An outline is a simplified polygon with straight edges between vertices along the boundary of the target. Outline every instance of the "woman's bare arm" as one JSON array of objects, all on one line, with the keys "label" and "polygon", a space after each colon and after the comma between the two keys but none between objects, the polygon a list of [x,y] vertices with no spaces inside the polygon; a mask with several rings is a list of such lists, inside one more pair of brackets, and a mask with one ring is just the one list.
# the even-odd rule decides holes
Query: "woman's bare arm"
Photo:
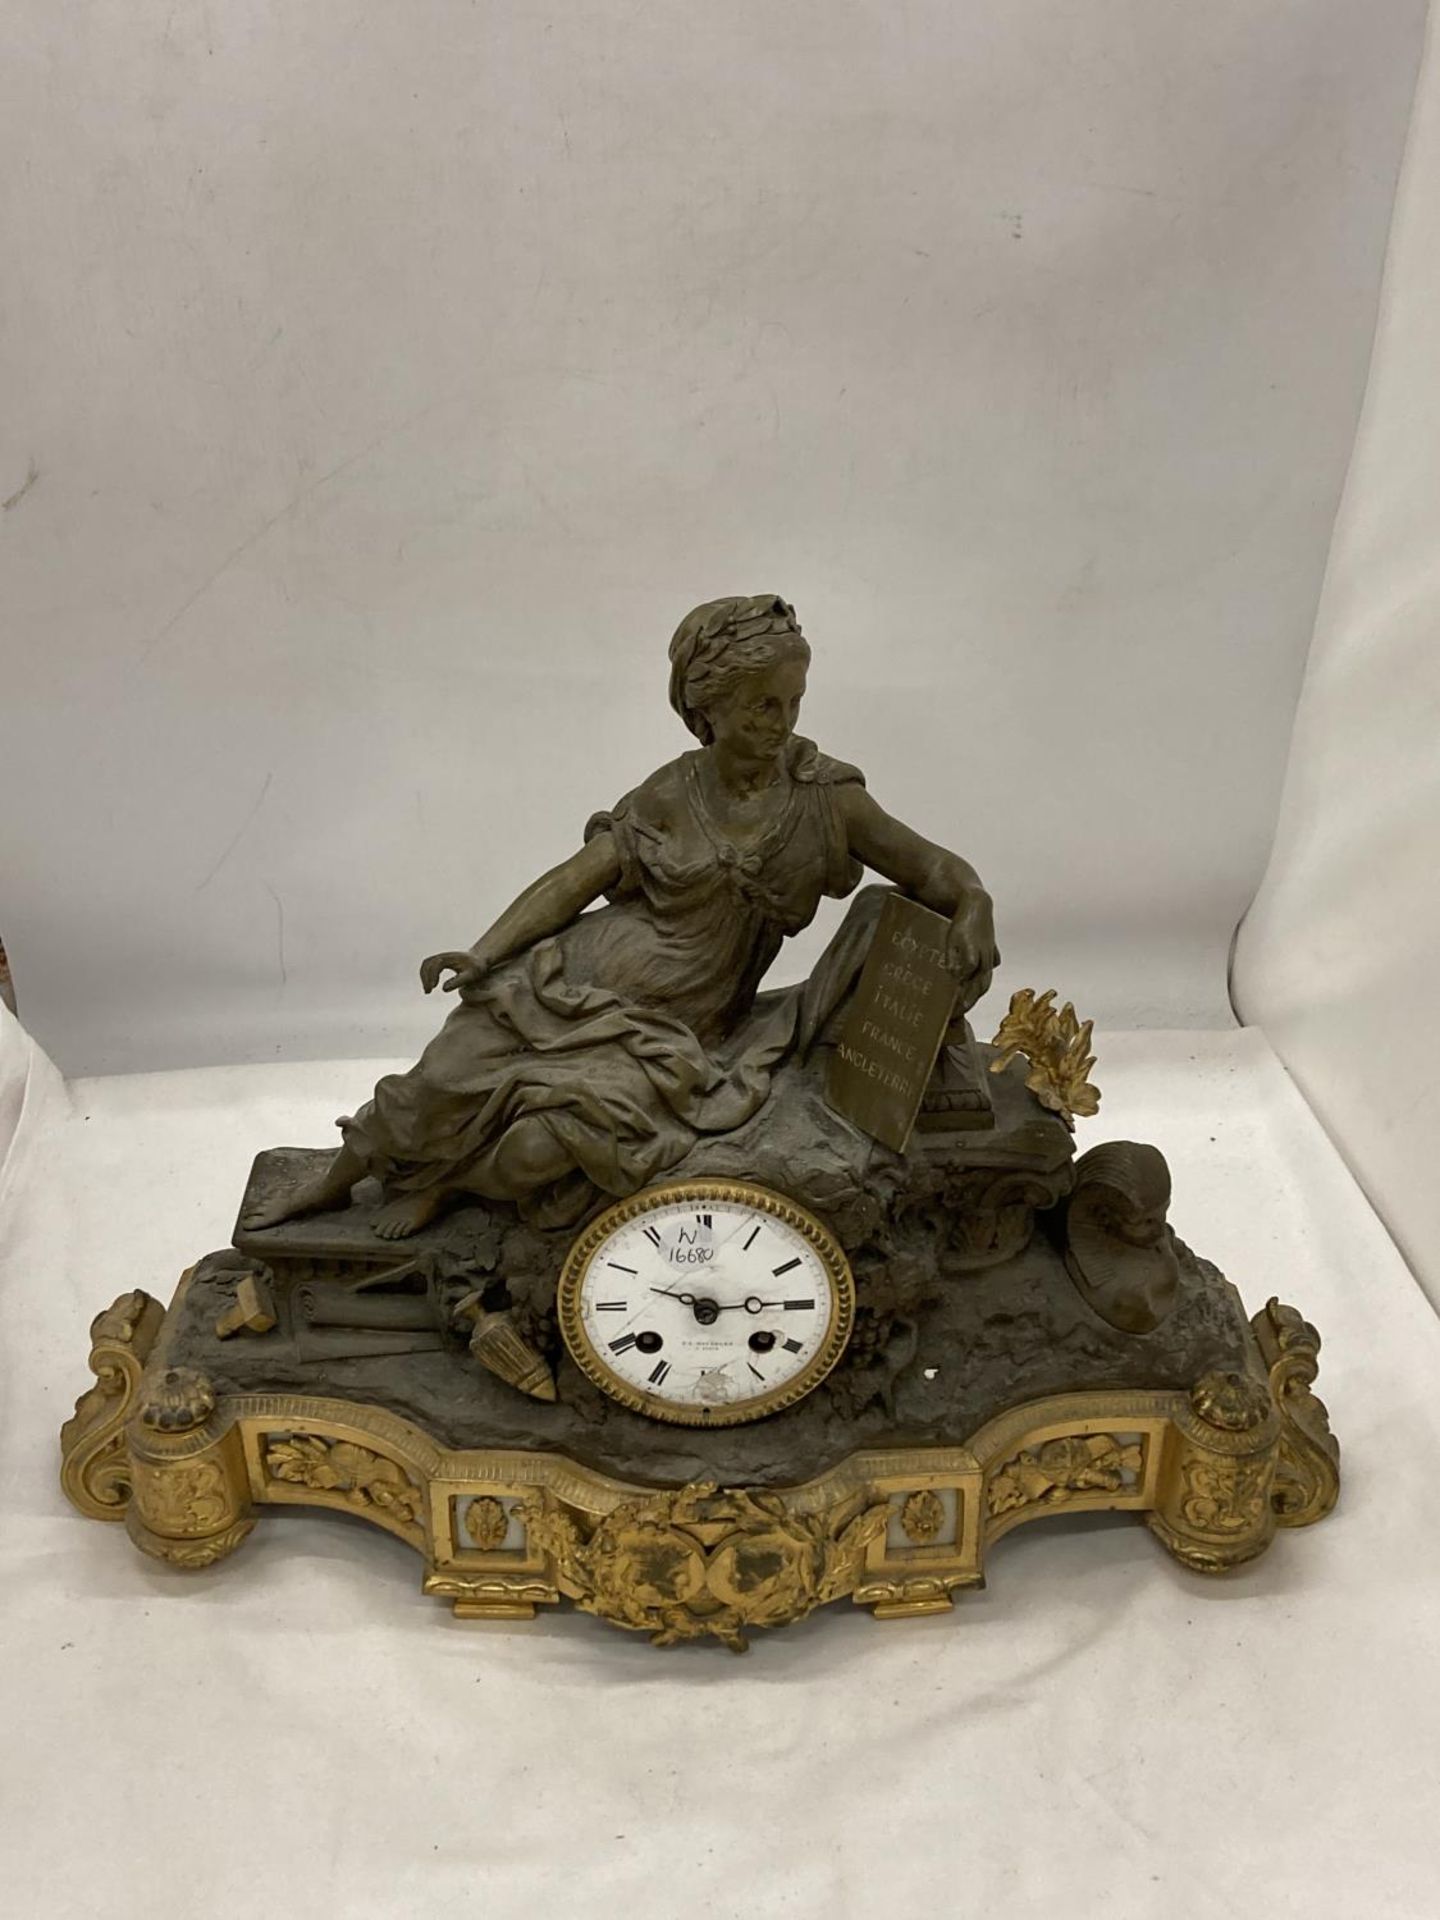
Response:
[{"label": "woman's bare arm", "polygon": [[564,927],[620,878],[620,862],[611,834],[600,831],[576,853],[529,885],[477,940],[471,951],[487,965],[494,965]]},{"label": "woman's bare arm", "polygon": [[445,970],[456,976],[446,984],[447,991],[476,978],[495,965],[565,927],[620,878],[620,863],[612,835],[603,830],[592,837],[581,849],[527,887],[465,953],[452,951],[429,956],[421,965],[421,980],[426,992],[431,992]]},{"label": "woman's bare arm", "polygon": [[932,910],[952,917],[973,893],[984,891],[976,871],[963,858],[929,841],[884,810],[862,786],[848,784],[837,789],[853,855]]},{"label": "woman's bare arm", "polygon": [[837,798],[853,855],[925,906],[951,919],[947,953],[950,970],[964,983],[963,1002],[968,1007],[988,989],[991,973],[1000,960],[994,937],[992,902],[973,867],[958,855],[927,840],[886,812],[862,786],[847,784],[838,789]]}]

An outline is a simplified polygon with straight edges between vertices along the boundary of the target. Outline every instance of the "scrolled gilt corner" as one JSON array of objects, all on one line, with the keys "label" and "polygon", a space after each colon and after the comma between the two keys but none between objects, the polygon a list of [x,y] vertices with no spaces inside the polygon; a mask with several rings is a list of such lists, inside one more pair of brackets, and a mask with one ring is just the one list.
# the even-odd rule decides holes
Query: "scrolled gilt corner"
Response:
[{"label": "scrolled gilt corner", "polygon": [[1251,1327],[1268,1372],[1270,1389],[1281,1420],[1280,1452],[1271,1499],[1278,1526],[1305,1527],[1325,1517],[1337,1502],[1340,1480],[1340,1447],[1331,1430],[1326,1406],[1311,1390],[1318,1373],[1319,1333],[1297,1310],[1273,1298],[1252,1318]]},{"label": "scrolled gilt corner", "polygon": [[166,1313],[159,1302],[139,1289],[121,1295],[92,1321],[89,1364],[97,1382],[78,1397],[74,1412],[61,1429],[61,1487],[82,1515],[103,1520],[123,1520],[131,1492],[131,1468],[123,1431],[134,1407],[143,1372]]}]

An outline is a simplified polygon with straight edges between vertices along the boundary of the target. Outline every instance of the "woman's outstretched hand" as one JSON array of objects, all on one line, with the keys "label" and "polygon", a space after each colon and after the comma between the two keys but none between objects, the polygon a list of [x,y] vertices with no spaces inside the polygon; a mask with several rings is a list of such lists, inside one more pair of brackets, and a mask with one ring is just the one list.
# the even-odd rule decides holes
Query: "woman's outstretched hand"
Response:
[{"label": "woman's outstretched hand", "polygon": [[974,889],[967,893],[951,920],[946,942],[946,965],[953,977],[961,984],[966,1010],[981,998],[990,986],[992,974],[1000,959],[995,940],[992,902],[984,890]]},{"label": "woman's outstretched hand", "polygon": [[431,993],[439,983],[443,973],[449,972],[452,976],[444,985],[444,990],[448,992],[477,984],[487,971],[487,964],[472,951],[449,950],[426,957],[420,965],[420,980],[425,994]]}]

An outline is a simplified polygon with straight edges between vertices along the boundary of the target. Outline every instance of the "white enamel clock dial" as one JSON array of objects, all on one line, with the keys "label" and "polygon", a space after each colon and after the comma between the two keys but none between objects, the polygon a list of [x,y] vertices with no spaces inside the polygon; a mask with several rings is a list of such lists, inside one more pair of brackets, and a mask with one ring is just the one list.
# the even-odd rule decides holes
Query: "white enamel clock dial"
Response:
[{"label": "white enamel clock dial", "polygon": [[840,1244],[818,1220],[782,1196],[746,1182],[689,1181],[652,1188],[608,1210],[587,1228],[571,1250],[559,1283],[557,1309],[561,1331],[576,1365],[621,1404],[666,1421],[690,1425],[729,1426],[761,1417],[801,1398],[836,1364],[850,1334],[854,1311],[853,1279]]}]

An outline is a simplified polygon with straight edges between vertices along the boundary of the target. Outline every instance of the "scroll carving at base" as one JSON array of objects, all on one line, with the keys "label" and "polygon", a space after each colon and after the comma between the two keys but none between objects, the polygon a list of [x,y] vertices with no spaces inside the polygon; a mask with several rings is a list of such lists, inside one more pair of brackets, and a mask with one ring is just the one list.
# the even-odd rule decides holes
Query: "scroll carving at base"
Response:
[{"label": "scroll carving at base", "polygon": [[889,1503],[873,1501],[841,1523],[832,1515],[795,1513],[778,1492],[723,1491],[705,1482],[622,1503],[592,1526],[579,1521],[548,1496],[525,1501],[520,1510],[534,1544],[553,1557],[560,1582],[580,1606],[620,1626],[648,1632],[653,1643],[661,1646],[711,1636],[738,1652],[745,1648],[747,1629],[787,1624],[854,1588],[869,1545],[885,1530]]},{"label": "scroll carving at base", "polygon": [[1331,1431],[1327,1408],[1311,1389],[1318,1372],[1319,1335],[1299,1312],[1273,1298],[1250,1322],[1269,1372],[1270,1390],[1282,1422],[1280,1454],[1270,1498],[1278,1525],[1293,1527],[1313,1524],[1332,1510],[1339,1492],[1339,1445]]},{"label": "scroll carving at base", "polygon": [[73,1416],[61,1427],[62,1489],[83,1515],[102,1519],[122,1520],[131,1490],[131,1472],[123,1431],[135,1403],[143,1371],[165,1315],[160,1303],[141,1290],[122,1295],[92,1323],[89,1365],[98,1382],[78,1398]]}]

